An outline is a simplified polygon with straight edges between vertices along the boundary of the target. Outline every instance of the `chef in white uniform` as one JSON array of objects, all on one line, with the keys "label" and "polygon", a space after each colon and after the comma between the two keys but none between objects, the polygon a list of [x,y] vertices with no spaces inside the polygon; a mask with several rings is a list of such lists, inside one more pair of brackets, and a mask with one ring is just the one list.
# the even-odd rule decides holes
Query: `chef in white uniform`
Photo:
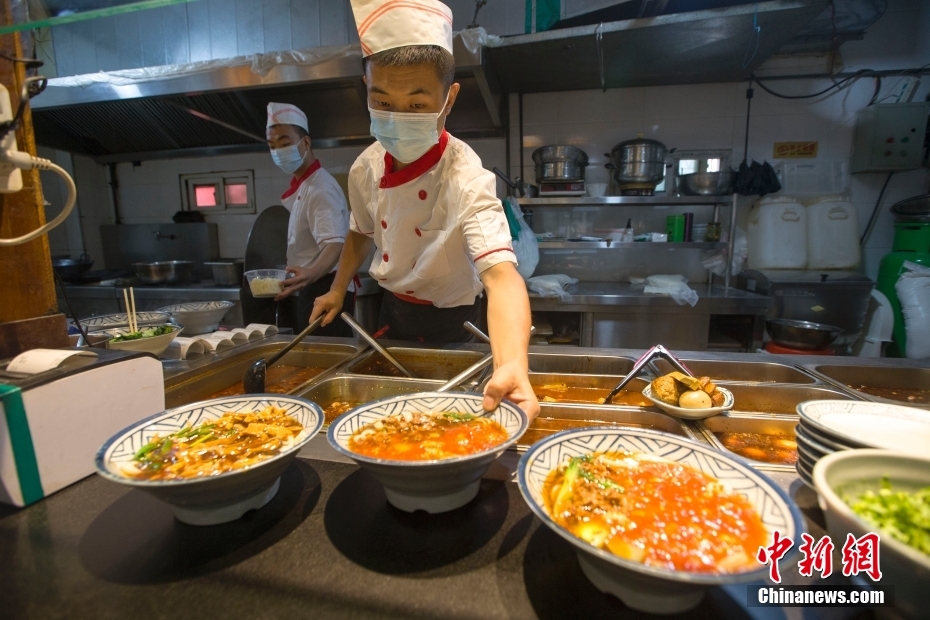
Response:
[{"label": "chef in white uniform", "polygon": [[486,390],[485,407],[490,410],[505,397],[519,404],[532,418],[539,408],[528,379],[527,358],[530,324],[529,302],[524,282],[517,272],[511,239],[493,174],[482,167],[480,159],[468,145],[449,134],[443,127],[459,92],[452,53],[452,14],[448,7],[436,0],[351,0],[363,52],[372,135],[378,140],[359,156],[349,173],[350,227],[330,292],[317,299],[310,319],[325,313],[324,325],[335,320],[353,276],[375,246],[370,273],[385,290],[379,321],[384,338],[414,340],[438,344],[467,341],[470,337],[461,324],[479,319],[480,295],[487,293],[487,317],[495,370]]},{"label": "chef in white uniform", "polygon": [[[336,267],[348,228],[348,210],[343,192],[337,182],[320,164],[313,154],[306,115],[296,106],[273,102],[268,104],[266,134],[274,163],[292,177],[289,188],[282,194],[282,203],[290,213],[287,244],[287,270],[293,274],[282,292],[274,299],[278,301],[297,294],[298,325],[307,325],[315,298],[329,291],[334,279]],[[351,329],[341,321],[317,329],[314,335],[331,336],[352,336]],[[342,310],[351,313],[354,309],[354,295],[348,293],[343,301]]]}]

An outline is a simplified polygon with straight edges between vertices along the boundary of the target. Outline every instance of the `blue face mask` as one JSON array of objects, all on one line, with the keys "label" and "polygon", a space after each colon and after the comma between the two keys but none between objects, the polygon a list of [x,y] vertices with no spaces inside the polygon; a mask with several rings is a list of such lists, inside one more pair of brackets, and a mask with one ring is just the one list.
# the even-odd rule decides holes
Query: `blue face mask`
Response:
[{"label": "blue face mask", "polygon": [[[403,163],[410,163],[420,158],[439,141],[438,124],[441,113],[403,113],[374,110],[369,107],[371,121],[370,132],[386,150],[397,160]],[[448,95],[443,107],[443,111],[448,101]]]},{"label": "blue face mask", "polygon": [[270,149],[271,156],[275,164],[284,172],[288,174],[293,174],[304,162],[306,155],[300,154],[298,145],[292,145],[275,149]]}]

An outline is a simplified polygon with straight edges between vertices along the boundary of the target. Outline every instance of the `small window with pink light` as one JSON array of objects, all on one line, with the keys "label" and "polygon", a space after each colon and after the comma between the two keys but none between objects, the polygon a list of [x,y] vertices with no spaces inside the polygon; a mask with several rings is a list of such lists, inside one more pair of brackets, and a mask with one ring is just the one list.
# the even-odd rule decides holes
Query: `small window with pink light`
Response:
[{"label": "small window with pink light", "polygon": [[236,214],[248,214],[256,212],[254,194],[254,176],[252,171],[237,171],[231,172],[180,175],[181,190],[184,210],[201,212],[207,215]]}]

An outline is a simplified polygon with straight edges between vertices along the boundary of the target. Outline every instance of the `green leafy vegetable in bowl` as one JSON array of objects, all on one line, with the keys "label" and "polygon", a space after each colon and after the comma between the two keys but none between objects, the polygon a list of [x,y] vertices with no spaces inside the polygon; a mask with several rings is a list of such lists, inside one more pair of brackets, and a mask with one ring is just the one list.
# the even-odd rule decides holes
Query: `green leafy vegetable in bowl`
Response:
[{"label": "green leafy vegetable in bowl", "polygon": [[914,492],[892,489],[887,477],[882,479],[880,488],[877,493],[870,490],[855,498],[844,496],[844,500],[856,514],[885,533],[925,554],[930,555],[930,485]]},{"label": "green leafy vegetable in bowl", "polygon": [[172,332],[174,326],[168,325],[163,325],[161,326],[147,327],[135,332],[130,333],[117,336],[110,342],[118,342],[136,340],[168,334]]}]

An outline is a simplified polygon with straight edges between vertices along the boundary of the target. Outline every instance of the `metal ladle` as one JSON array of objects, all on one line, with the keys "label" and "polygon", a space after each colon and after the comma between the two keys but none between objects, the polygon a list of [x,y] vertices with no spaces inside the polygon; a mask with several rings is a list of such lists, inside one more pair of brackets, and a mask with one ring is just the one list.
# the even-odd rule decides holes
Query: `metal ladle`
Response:
[{"label": "metal ladle", "polygon": [[289,343],[281,350],[274,355],[267,361],[263,358],[256,361],[247,371],[243,381],[244,391],[247,394],[265,393],[266,375],[267,368],[279,360],[315,329],[320,326],[324,317],[322,316],[312,322]]},{"label": "metal ladle", "polygon": [[381,345],[376,339],[369,334],[347,313],[344,312],[339,316],[370,345],[388,361],[409,378],[418,378]]},{"label": "metal ladle", "polygon": [[642,356],[637,361],[628,373],[611,391],[604,400],[604,404],[611,404],[612,398],[615,396],[647,366],[651,364],[652,360],[656,357],[661,357],[667,361],[677,370],[688,376],[694,376],[692,372],[673,355],[663,345],[656,345],[650,349]]}]

